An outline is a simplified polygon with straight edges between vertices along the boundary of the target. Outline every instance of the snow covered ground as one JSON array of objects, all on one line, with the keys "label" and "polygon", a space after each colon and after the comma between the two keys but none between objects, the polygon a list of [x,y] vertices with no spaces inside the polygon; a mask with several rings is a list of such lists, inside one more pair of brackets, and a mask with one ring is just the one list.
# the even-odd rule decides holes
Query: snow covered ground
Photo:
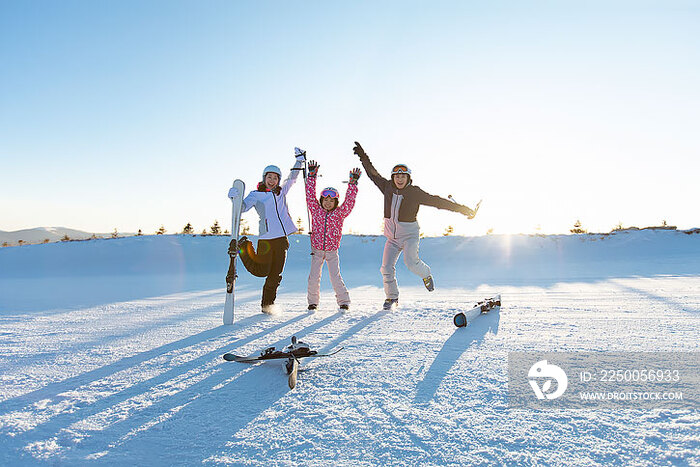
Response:
[{"label": "snow covered ground", "polygon": [[[308,237],[294,236],[275,316],[259,313],[261,280],[240,272],[235,325],[221,326],[227,238],[218,237],[154,236],[0,248],[0,465],[410,465],[516,464],[521,465],[700,465],[700,413],[696,410],[527,410],[508,407],[508,353],[514,351],[700,351],[700,236],[670,231],[642,231],[606,236],[509,236],[431,238],[421,241],[421,256],[432,266],[437,288],[432,294],[400,264],[401,308],[391,312],[380,311],[383,294],[379,269],[383,238],[345,236],[341,250],[342,271],[353,301],[350,313],[337,313],[329,281],[324,277],[321,308],[317,313],[306,313],[305,285],[308,272]],[[271,345],[284,345],[292,334],[325,351],[341,346],[345,349],[333,357],[305,360],[297,388],[289,391],[281,362],[247,365],[221,360],[227,350],[244,355]],[[481,316],[465,329],[452,326],[452,314],[495,292],[503,293],[502,311]]]}]

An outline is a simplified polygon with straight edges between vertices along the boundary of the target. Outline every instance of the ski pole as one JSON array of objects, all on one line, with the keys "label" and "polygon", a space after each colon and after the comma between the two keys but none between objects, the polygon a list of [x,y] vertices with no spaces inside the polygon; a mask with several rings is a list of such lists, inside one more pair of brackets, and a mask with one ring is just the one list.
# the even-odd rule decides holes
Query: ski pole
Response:
[{"label": "ski pole", "polygon": [[[469,219],[473,219],[476,215],[483,200],[482,198],[476,205],[473,211],[474,211],[473,215],[470,216]],[[448,199],[453,202],[457,204],[460,204],[454,199],[452,195],[448,195]]]},{"label": "ski pole", "polygon": [[[308,162],[306,156],[306,151],[302,150],[295,146],[295,154],[298,155],[302,154],[304,157],[304,167],[300,169],[294,169],[297,170],[302,170],[302,174],[304,182],[305,188],[306,189],[308,180],[307,179],[307,164]],[[312,226],[310,219],[310,213],[309,208],[307,203],[306,207],[307,217],[307,222],[309,235],[310,245],[310,251],[311,249],[310,255],[313,255],[313,250],[311,242]]]},{"label": "ski pole", "polygon": [[[310,244],[310,255],[313,255],[313,250],[311,242],[312,226],[310,218],[310,213],[308,203],[306,206],[307,218],[308,232]],[[304,170],[303,174],[305,187],[306,190],[307,180],[307,161],[305,157],[304,164]]]}]

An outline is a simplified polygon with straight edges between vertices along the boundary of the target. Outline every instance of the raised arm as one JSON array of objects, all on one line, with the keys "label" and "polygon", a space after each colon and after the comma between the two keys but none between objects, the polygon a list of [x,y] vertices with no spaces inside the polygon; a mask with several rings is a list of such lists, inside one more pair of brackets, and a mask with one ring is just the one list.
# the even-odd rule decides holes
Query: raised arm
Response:
[{"label": "raised arm", "polygon": [[435,207],[439,209],[448,210],[463,214],[469,217],[473,217],[474,211],[468,207],[438,196],[429,194],[415,185],[413,189],[417,191],[420,204]]},{"label": "raised arm", "polygon": [[377,187],[384,193],[388,186],[391,182],[385,178],[381,176],[371,162],[368,156],[364,150],[358,142],[355,142],[354,152],[359,158],[368,176]]},{"label": "raised arm", "polygon": [[361,175],[361,171],[359,168],[355,168],[350,174],[348,185],[344,201],[339,207],[340,212],[343,217],[347,217],[351,213],[355,203],[358,191],[358,187],[357,182]]},{"label": "raised arm", "polygon": [[315,214],[322,208],[316,196],[316,182],[319,165],[314,161],[309,161],[308,169],[309,169],[306,186],[305,193],[306,191],[306,197],[307,205],[310,211]]},{"label": "raised arm", "polygon": [[280,187],[281,189],[281,195],[285,196],[294,184],[299,174],[303,167],[305,159],[305,153],[302,155],[296,155],[296,161],[288,176],[285,180]]}]

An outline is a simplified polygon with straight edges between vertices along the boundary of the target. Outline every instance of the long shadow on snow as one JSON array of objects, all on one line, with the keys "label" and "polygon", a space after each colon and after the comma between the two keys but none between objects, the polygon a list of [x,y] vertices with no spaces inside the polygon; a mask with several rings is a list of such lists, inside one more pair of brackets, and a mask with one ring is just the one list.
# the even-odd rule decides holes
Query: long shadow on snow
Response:
[{"label": "long shadow on snow", "polygon": [[[169,369],[152,378],[140,382],[97,401],[85,407],[79,407],[69,412],[64,412],[59,414],[30,432],[17,435],[13,438],[13,443],[20,442],[24,444],[58,435],[62,429],[67,428],[74,423],[99,413],[146,392],[150,389],[176,378],[210,362],[214,355],[218,357],[230,349],[232,345],[241,346],[254,341],[270,333],[299,321],[309,315],[302,314],[253,334],[226,344],[212,351]],[[261,314],[256,314],[235,323],[233,328],[229,326],[220,326],[213,330],[198,334],[198,336],[218,330],[214,337],[236,332],[252,322],[258,322],[266,318]],[[31,410],[31,404],[27,405],[24,410]],[[201,339],[194,343],[202,342],[207,339]]]},{"label": "long shadow on snow", "polygon": [[327,343],[326,342],[324,347],[319,350],[323,353],[331,351],[336,347],[375,321],[385,316],[391,312],[387,311],[381,310],[362,319],[347,330]]},{"label": "long shadow on snow", "polygon": [[674,311],[696,313],[700,312],[700,309],[696,308],[691,308],[679,301],[674,299],[671,297],[658,295],[643,289],[623,284],[618,280],[612,282],[617,286],[617,287],[624,290],[644,297],[651,301],[656,301],[669,306]]},{"label": "long shadow on snow", "polygon": [[451,337],[447,340],[424,376],[423,380],[418,383],[414,403],[426,403],[433,399],[438,388],[444,378],[460,357],[470,346],[477,345],[482,342],[486,334],[490,331],[494,334],[498,333],[500,317],[500,312],[490,312],[477,318],[465,328],[456,328]]},{"label": "long shadow on snow", "polygon": [[233,326],[219,326],[179,340],[149,350],[120,360],[115,362],[43,387],[34,391],[0,402],[0,415],[16,410],[24,406],[29,406],[39,401],[54,398],[62,393],[90,383],[172,351],[182,349],[228,333],[235,333],[251,321],[258,321],[264,317],[262,314],[256,314],[235,322]]},{"label": "long shadow on snow", "polygon": [[[57,351],[52,351],[45,355],[37,354],[14,358],[6,363],[0,363],[0,371],[19,367],[25,363],[36,364],[38,360],[47,363],[54,359],[60,359],[62,355],[93,349],[97,346],[103,348],[113,342],[136,335],[176,320],[182,321],[201,316],[221,308],[221,304],[212,305],[200,308],[194,307],[184,313],[172,316],[163,315],[155,310],[149,310],[149,308],[157,309],[189,299],[173,299],[172,304],[155,303],[127,314],[120,314],[117,320],[123,320],[132,314],[144,314],[153,312],[153,319],[139,322],[139,326],[134,328],[124,327],[115,330],[121,329],[121,331],[99,337],[94,341],[80,341],[61,348]],[[247,299],[254,297],[258,293],[248,291]]]},{"label": "long shadow on snow", "polygon": [[[170,462],[164,455],[168,447],[163,445],[162,433],[146,430],[136,436],[128,437],[130,433],[164,414],[177,412],[176,416],[168,420],[168,433],[188,433],[188,453],[191,457],[184,459],[178,449],[179,458],[170,460],[182,464],[199,463],[211,454],[204,454],[215,446],[220,446],[289,392],[282,359],[252,365],[235,362],[222,362],[210,375],[176,394],[154,404],[143,413],[133,414],[129,417],[114,424],[99,434],[98,439],[85,440],[81,443],[87,448],[100,452],[106,449],[110,450],[101,460],[108,462],[125,459],[132,463],[156,462],[161,464]],[[337,319],[343,313],[335,313],[294,333],[300,339]],[[270,345],[283,346],[290,341],[286,338]],[[202,359],[207,360],[218,352],[212,352]],[[154,444],[161,443],[158,450],[151,449]],[[149,456],[145,458],[134,458],[134,454]],[[183,440],[171,439],[178,446]],[[303,314],[295,320],[309,315]]]}]

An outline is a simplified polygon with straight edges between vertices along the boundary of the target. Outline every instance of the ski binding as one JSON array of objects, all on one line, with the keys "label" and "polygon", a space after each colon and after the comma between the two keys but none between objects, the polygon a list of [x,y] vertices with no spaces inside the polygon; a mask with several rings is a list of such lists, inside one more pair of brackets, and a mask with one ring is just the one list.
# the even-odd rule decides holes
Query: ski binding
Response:
[{"label": "ski binding", "polygon": [[274,347],[269,347],[258,353],[248,356],[239,356],[232,353],[227,353],[223,355],[224,360],[245,363],[253,363],[259,361],[282,359],[287,359],[285,366],[288,377],[288,384],[291,390],[296,386],[299,363],[299,359],[309,357],[326,357],[334,355],[344,348],[340,347],[328,353],[320,353],[315,350],[311,350],[309,345],[301,341],[297,340],[296,336],[292,336],[291,340],[292,344],[280,349]]},{"label": "ski binding", "polygon": [[464,327],[479,315],[488,313],[488,312],[497,308],[500,309],[501,305],[501,295],[499,294],[479,302],[471,309],[465,312],[458,313],[454,316],[453,321],[456,327]]}]

